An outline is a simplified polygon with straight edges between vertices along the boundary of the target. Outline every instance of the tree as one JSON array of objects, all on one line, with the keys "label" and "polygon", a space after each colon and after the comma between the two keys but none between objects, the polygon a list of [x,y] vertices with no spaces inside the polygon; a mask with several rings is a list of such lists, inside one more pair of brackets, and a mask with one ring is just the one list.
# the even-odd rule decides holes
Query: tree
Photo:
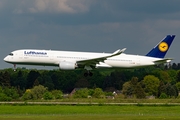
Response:
[{"label": "tree", "polygon": [[170,97],[177,97],[178,95],[178,90],[176,86],[175,85],[171,85],[169,82],[167,85],[166,83],[166,94]]},{"label": "tree", "polygon": [[159,96],[163,93],[167,93],[166,87],[163,81],[160,81],[160,83],[158,89],[158,96]]},{"label": "tree", "polygon": [[168,71],[160,71],[159,73],[160,75],[159,74],[160,77],[158,78],[166,83],[171,82],[171,78],[167,72]]},{"label": "tree", "polygon": [[178,71],[177,74],[177,80],[175,81],[180,82],[180,71]]},{"label": "tree", "polygon": [[132,85],[135,86],[138,84],[138,78],[136,77],[132,77],[130,82],[131,82]]},{"label": "tree", "polygon": [[156,69],[152,71],[152,75],[156,76],[157,77],[162,81],[165,83],[171,82],[172,80],[170,75],[168,74],[171,72],[167,73],[169,72],[164,70],[158,69]]},{"label": "tree", "polygon": [[[57,72],[59,73],[58,77],[58,81],[55,82],[58,84],[55,84],[55,88],[62,90],[64,92],[70,92],[75,88],[75,84],[77,81],[78,80],[77,75],[74,71],[59,71],[61,72]],[[53,82],[54,83],[55,83],[54,79]]]},{"label": "tree", "polygon": [[41,74],[37,71],[33,70],[31,70],[28,75],[27,78],[27,84],[26,88],[32,88],[34,84],[34,82],[40,75]]},{"label": "tree", "polygon": [[180,67],[180,63],[177,64],[177,68],[179,71]]},{"label": "tree", "polygon": [[145,88],[144,88],[146,93],[149,95],[159,96],[158,95],[158,89],[160,81],[158,78],[152,75],[148,75],[144,77],[143,81],[142,81],[145,86]]},{"label": "tree", "polygon": [[146,97],[145,92],[140,83],[138,83],[135,88],[134,93],[135,94],[137,98],[141,99]]},{"label": "tree", "polygon": [[78,88],[83,88],[91,86],[90,85],[88,80],[84,78],[79,79],[75,84],[75,87]]},{"label": "tree", "polygon": [[176,86],[178,90],[179,92],[180,90],[180,82],[178,82],[177,84],[176,82]]},{"label": "tree", "polygon": [[6,71],[3,73],[1,73],[0,82],[0,84],[4,87],[11,87],[10,80],[10,74]]},{"label": "tree", "polygon": [[61,78],[61,74],[59,73],[62,71],[57,70],[59,71],[54,70],[52,71],[50,72],[52,72],[51,77],[52,81],[54,85],[54,89],[56,90],[61,89],[62,84],[60,84],[59,79]]},{"label": "tree", "polygon": [[54,85],[52,80],[50,76],[48,75],[43,75],[42,78],[44,82],[44,84],[43,85],[49,89],[47,90],[53,90],[54,89]]},{"label": "tree", "polygon": [[122,91],[126,98],[127,97],[131,97],[135,95],[137,98],[145,98],[145,93],[143,88],[142,87],[141,82],[138,82],[138,78],[137,77],[133,77],[132,76],[131,81],[127,82],[124,84],[123,85],[123,90]]},{"label": "tree", "polygon": [[176,63],[173,63],[171,67],[172,67],[172,69],[176,70],[177,68],[177,67]]},{"label": "tree", "polygon": [[167,73],[169,74],[171,81],[172,81],[176,82],[177,72],[176,70],[168,70]]},{"label": "tree", "polygon": [[129,82],[125,82],[123,85],[122,93],[126,96],[124,97],[129,97],[133,95],[134,91],[134,90],[130,81]]},{"label": "tree", "polygon": [[88,77],[87,79],[90,86],[90,88],[103,88],[104,76],[102,74],[101,75],[99,71],[95,70],[93,72],[93,76],[92,77]]},{"label": "tree", "polygon": [[133,73],[132,71],[134,70],[116,70],[112,72],[111,71],[110,75],[106,76],[105,77],[103,81],[102,87],[100,88],[103,88],[105,90],[111,89],[122,90],[123,86],[124,83],[130,79]]},{"label": "tree", "polygon": [[39,84],[39,82],[37,78],[34,82],[33,86],[38,86]]},{"label": "tree", "polygon": [[21,88],[19,89],[24,90],[26,88],[27,82],[27,76],[29,72],[30,71],[26,69],[22,69],[24,70],[18,68],[16,71],[17,72],[11,71],[11,85],[17,88]]}]

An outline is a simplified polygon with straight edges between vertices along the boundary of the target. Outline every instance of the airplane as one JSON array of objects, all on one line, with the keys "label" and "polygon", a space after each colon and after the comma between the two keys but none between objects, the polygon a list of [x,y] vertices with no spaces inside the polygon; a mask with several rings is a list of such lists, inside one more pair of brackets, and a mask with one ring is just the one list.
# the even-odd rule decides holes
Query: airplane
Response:
[{"label": "airplane", "polygon": [[60,70],[70,70],[81,69],[85,69],[86,71],[83,76],[91,76],[93,75],[91,71],[92,70],[96,68],[132,68],[148,66],[156,65],[169,62],[173,59],[169,58],[164,58],[169,48],[175,37],[175,35],[168,35],[158,43],[148,54],[144,56],[140,55],[125,54],[124,52],[127,48],[117,50],[113,53],[104,53],[86,52],[64,51],[49,50],[27,49],[16,50],[12,52],[4,58],[4,61],[8,63],[14,64],[14,69],[16,69],[16,64],[27,65],[32,65],[53,66],[58,66]]}]

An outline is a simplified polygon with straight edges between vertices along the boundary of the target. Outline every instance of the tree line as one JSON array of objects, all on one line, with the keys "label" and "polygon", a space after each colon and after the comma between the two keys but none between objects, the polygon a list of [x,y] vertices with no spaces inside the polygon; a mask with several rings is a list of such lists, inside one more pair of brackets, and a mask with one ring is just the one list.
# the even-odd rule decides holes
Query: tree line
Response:
[{"label": "tree line", "polygon": [[[141,68],[131,69],[113,69],[97,70],[93,70],[93,77],[83,77],[84,70],[64,71],[58,70],[60,69],[54,70],[42,70],[19,68],[15,71],[12,68],[0,70],[0,98],[6,98],[3,100],[11,100],[19,98],[30,99],[37,99],[41,98],[45,96],[51,98],[61,98],[62,94],[69,93],[75,88],[84,88],[82,93],[88,93],[84,96],[94,96],[93,92],[97,88],[101,89],[104,92],[109,93],[107,92],[119,91],[127,98],[132,97],[141,98],[145,98],[148,96],[154,96],[157,98],[178,98],[178,91],[180,91],[180,64],[173,63],[168,65],[153,66]],[[39,97],[35,95],[36,91],[42,91],[43,95],[42,93]],[[77,93],[74,95],[78,96]]]}]

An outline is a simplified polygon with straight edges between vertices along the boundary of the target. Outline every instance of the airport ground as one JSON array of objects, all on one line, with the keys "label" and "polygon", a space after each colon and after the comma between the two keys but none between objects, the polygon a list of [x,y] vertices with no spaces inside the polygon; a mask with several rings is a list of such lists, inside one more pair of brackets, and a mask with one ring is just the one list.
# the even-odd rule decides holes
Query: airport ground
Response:
[{"label": "airport ground", "polygon": [[72,104],[74,105],[46,104],[15,104],[11,103],[9,104],[1,103],[0,108],[0,120],[37,120],[35,119],[42,120],[76,120],[83,119],[90,120],[94,119],[103,120],[129,120],[133,119],[134,120],[146,119],[160,120],[164,119],[168,120],[169,119],[178,119],[176,120],[180,119],[180,115],[179,113],[180,109],[180,105],[178,104],[163,104],[165,103],[159,104],[127,104],[129,103],[118,105],[97,104],[91,105],[93,104]]}]

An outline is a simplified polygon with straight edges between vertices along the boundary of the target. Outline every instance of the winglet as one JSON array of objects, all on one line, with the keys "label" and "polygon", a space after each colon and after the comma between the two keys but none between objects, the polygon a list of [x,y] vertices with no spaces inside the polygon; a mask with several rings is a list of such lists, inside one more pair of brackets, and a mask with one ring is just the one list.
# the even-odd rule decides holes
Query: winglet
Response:
[{"label": "winglet", "polygon": [[167,35],[164,39],[157,44],[146,56],[160,58],[164,58],[166,54],[169,49],[171,44],[173,41],[175,37],[175,35]]},{"label": "winglet", "polygon": [[127,49],[125,48],[121,49],[123,50],[119,49],[117,50],[111,55],[114,56],[118,55],[122,53]]}]

